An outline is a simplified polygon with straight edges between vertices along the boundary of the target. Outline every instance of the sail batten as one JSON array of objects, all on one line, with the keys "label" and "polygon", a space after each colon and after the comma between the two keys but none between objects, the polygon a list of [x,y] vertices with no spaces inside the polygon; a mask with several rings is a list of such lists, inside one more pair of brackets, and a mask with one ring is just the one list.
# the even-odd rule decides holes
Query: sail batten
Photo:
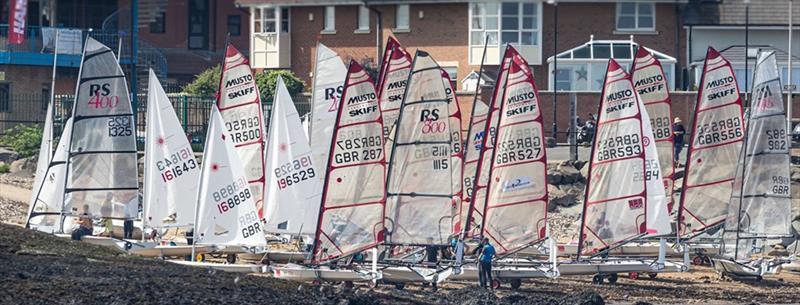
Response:
[{"label": "sail batten", "polygon": [[744,127],[742,102],[734,73],[730,63],[715,50],[709,47],[705,61],[704,72],[701,79],[689,147],[678,215],[679,234],[686,236],[702,232],[723,222],[726,216],[728,201],[732,193],[736,170],[744,136]]},{"label": "sail batten", "polygon": [[381,241],[383,229],[383,213],[386,199],[385,184],[385,167],[383,126],[379,100],[374,86],[369,75],[357,62],[351,61],[345,81],[342,96],[337,106],[339,110],[333,128],[333,139],[330,144],[322,196],[312,257],[312,263],[319,264],[329,262],[375,246]]}]

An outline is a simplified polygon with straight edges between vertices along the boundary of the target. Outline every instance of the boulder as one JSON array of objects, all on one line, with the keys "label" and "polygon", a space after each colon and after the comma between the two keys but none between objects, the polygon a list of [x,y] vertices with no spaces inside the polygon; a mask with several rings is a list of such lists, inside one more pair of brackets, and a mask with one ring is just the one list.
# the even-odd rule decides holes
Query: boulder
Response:
[{"label": "boulder", "polygon": [[548,186],[548,195],[551,205],[563,207],[569,207],[575,205],[577,202],[577,197],[574,193],[566,191],[560,187]]},{"label": "boulder", "polygon": [[585,183],[581,182],[577,182],[573,184],[560,185],[559,188],[561,191],[568,195],[572,195],[576,198],[582,198],[584,197],[585,187],[586,187]]},{"label": "boulder", "polygon": [[583,179],[583,181],[588,181],[589,171],[589,167],[591,167],[587,164],[580,169],[580,173]]},{"label": "boulder", "polygon": [[577,169],[571,164],[564,162],[558,166],[556,170],[562,177],[561,184],[570,184],[583,181],[583,177],[578,169]]},{"label": "boulder", "polygon": [[791,181],[798,182],[800,182],[800,167],[796,166],[791,166],[790,169],[790,173]]},{"label": "boulder", "polygon": [[4,162],[8,164],[18,159],[19,157],[19,153],[18,155],[15,151],[5,148],[0,148],[0,162]]},{"label": "boulder", "polygon": [[578,160],[577,160],[573,162],[573,166],[577,169],[582,171],[584,167],[588,169],[588,161]]},{"label": "boulder", "polygon": [[547,173],[548,184],[551,185],[558,185],[562,182],[562,177],[557,171],[553,170],[548,170]]},{"label": "boulder", "polygon": [[10,173],[25,174],[23,173],[31,174],[31,175],[35,172],[36,168],[36,164],[35,157],[31,157],[29,158],[25,158],[16,160],[10,163]]}]

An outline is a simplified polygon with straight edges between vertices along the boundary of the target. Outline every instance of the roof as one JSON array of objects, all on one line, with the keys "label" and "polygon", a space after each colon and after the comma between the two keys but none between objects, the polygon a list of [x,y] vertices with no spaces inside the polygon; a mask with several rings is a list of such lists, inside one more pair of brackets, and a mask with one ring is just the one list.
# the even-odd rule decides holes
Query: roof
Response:
[{"label": "roof", "polygon": [[[729,25],[744,25],[746,17],[746,5],[744,0],[723,0],[717,1],[702,0],[698,1],[692,1],[686,5],[684,11],[685,25]],[[788,6],[789,0],[750,0],[749,17],[749,21],[750,25],[787,25],[789,21]],[[796,3],[792,9],[793,21],[796,23],[800,22],[800,3]]]},{"label": "roof", "polygon": [[[598,59],[605,60],[612,58],[616,60],[633,60],[639,45],[639,44],[631,40],[595,40],[591,34],[589,41],[583,44],[557,54],[559,61],[564,60],[572,60],[585,61]],[[645,47],[646,51],[647,50],[663,63],[675,63],[676,59],[673,57],[661,52]],[[553,61],[553,56],[550,56],[547,60],[548,64]]]},{"label": "roof", "polygon": [[[749,45],[750,55],[748,58],[751,60],[751,66],[755,61],[758,50],[775,51],[776,61],[779,63],[785,63],[788,61],[789,55],[786,51],[767,45]],[[745,60],[746,49],[744,45],[735,45],[724,49],[719,52],[723,57],[733,64],[744,64]],[[694,59],[689,66],[698,66],[703,65],[704,58]],[[800,57],[792,55],[793,61],[800,60]]]}]

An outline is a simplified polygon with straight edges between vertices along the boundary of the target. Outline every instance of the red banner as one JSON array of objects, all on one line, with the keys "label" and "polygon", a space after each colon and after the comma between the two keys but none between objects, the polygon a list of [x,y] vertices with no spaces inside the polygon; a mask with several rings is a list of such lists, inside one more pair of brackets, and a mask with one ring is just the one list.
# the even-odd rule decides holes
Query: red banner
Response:
[{"label": "red banner", "polygon": [[8,39],[9,44],[22,44],[25,39],[25,32],[27,12],[27,0],[10,0]]}]

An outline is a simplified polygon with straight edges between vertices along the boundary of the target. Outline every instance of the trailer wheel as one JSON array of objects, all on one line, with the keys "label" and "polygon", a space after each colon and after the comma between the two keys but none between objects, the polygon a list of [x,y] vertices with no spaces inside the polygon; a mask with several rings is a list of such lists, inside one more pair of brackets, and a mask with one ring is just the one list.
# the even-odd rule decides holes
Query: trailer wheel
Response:
[{"label": "trailer wheel", "polygon": [[493,279],[491,283],[491,288],[494,289],[499,289],[501,287],[501,283],[499,279]]},{"label": "trailer wheel", "polygon": [[372,281],[368,281],[368,286],[370,289],[374,289],[378,287],[378,281],[376,280],[370,280]]},{"label": "trailer wheel", "polygon": [[608,275],[608,281],[610,284],[614,284],[616,283],[618,279],[618,275],[615,273],[611,273],[613,274]]},{"label": "trailer wheel", "polygon": [[512,288],[513,289],[515,290],[520,288],[521,286],[521,280],[519,279],[515,279],[511,280],[510,284]]},{"label": "trailer wheel", "polygon": [[597,284],[602,284],[603,282],[603,276],[599,274],[595,274],[592,279],[592,283]]},{"label": "trailer wheel", "polygon": [[201,262],[205,262],[206,258],[205,254],[201,253],[196,255],[196,261]]},{"label": "trailer wheel", "polygon": [[648,272],[648,277],[652,279],[655,279],[658,275],[658,273],[654,272],[650,272],[649,274]]},{"label": "trailer wheel", "polygon": [[226,255],[226,262],[230,264],[235,264],[235,263],[237,259],[237,255],[234,253],[230,253]]},{"label": "trailer wheel", "polygon": [[401,290],[403,290],[405,287],[405,283],[399,282],[394,284],[396,289]]},{"label": "trailer wheel", "polygon": [[703,257],[701,256],[695,256],[692,260],[692,264],[698,266],[703,265],[704,261]]},{"label": "trailer wheel", "polygon": [[637,272],[632,272],[628,274],[629,279],[633,280],[637,280],[639,277],[639,273]]}]

